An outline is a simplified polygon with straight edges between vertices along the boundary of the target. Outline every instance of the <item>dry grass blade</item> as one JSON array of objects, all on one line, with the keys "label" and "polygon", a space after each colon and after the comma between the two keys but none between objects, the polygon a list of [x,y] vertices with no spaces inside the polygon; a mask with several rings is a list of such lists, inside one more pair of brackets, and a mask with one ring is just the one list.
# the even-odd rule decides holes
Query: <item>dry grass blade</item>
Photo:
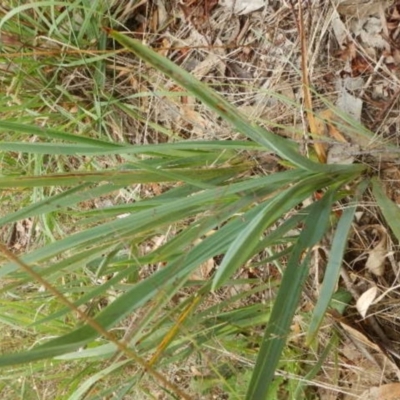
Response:
[{"label": "dry grass blade", "polygon": [[305,28],[304,27],[304,20],[302,8],[303,6],[301,0],[299,0],[298,24],[298,27],[301,45],[301,60],[302,86],[304,98],[304,103],[311,136],[314,141],[314,146],[318,159],[322,163],[326,163],[327,157],[326,151],[324,145],[321,140],[323,136],[319,130],[319,126],[316,120],[314,110],[313,111],[312,98],[310,88],[310,83],[308,67],[308,52]]}]

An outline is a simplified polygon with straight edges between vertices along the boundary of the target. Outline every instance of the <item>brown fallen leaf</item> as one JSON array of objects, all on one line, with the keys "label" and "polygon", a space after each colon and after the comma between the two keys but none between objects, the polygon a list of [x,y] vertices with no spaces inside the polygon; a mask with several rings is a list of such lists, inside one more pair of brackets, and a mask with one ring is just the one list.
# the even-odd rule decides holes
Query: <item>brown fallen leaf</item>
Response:
[{"label": "brown fallen leaf", "polygon": [[344,0],[339,3],[337,7],[338,13],[345,16],[361,18],[367,16],[380,14],[379,13],[383,10],[390,6],[392,2],[391,0]]},{"label": "brown fallen leaf", "polygon": [[332,138],[339,142],[344,143],[349,143],[346,139],[340,132],[334,124],[338,120],[338,116],[334,114],[334,113],[331,109],[327,109],[318,113],[317,118],[317,122],[318,130],[320,133]]}]

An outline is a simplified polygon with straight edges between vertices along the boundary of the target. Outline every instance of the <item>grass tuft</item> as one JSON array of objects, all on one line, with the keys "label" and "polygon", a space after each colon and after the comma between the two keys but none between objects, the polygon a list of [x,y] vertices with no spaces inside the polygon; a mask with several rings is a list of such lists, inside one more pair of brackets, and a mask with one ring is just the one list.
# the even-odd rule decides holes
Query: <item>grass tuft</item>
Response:
[{"label": "grass tuft", "polygon": [[[355,277],[348,278],[344,265],[352,265],[351,274],[368,278],[361,260],[376,250],[376,242],[398,244],[398,209],[386,180],[391,178],[397,143],[373,130],[367,119],[356,120],[335,105],[334,95],[321,85],[315,63],[327,38],[320,22],[307,24],[313,10],[270,5],[273,17],[257,11],[242,20],[232,12],[229,20],[214,2],[191,2],[189,6],[176,2],[119,2],[78,0],[30,2],[8,1],[0,7],[0,67],[1,73],[0,168],[1,212],[0,219],[0,323],[3,329],[0,392],[4,398],[148,398],[315,399],[328,387],[342,391],[339,376],[345,372],[339,359],[350,346],[340,332],[354,322]],[[331,148],[342,146],[347,152],[351,141],[365,158],[351,155],[351,161],[326,163]],[[380,336],[381,353],[394,365],[389,338]],[[276,20],[276,38],[264,27]],[[374,278],[382,293],[389,281]],[[235,35],[227,27],[239,27]],[[272,70],[265,59],[276,63]],[[322,8],[329,15],[332,5]]]}]

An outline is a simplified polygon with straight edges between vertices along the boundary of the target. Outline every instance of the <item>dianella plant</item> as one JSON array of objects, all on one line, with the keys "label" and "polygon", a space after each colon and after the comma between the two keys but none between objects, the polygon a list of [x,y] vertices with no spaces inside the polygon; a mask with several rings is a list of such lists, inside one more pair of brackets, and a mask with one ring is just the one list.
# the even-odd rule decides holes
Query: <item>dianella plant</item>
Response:
[{"label": "dianella plant", "polygon": [[[387,196],[373,170],[363,163],[328,164],[301,150],[297,143],[255,124],[209,86],[143,43],[113,29],[97,30],[104,43],[111,42],[174,81],[184,95],[192,97],[204,105],[237,134],[235,140],[186,140],[174,138],[164,143],[138,145],[80,132],[85,116],[76,125],[48,126],[41,107],[46,99],[29,98],[31,114],[18,117],[18,106],[13,116],[0,119],[2,163],[0,183],[4,213],[0,216],[0,228],[4,234],[1,246],[1,322],[12,335],[27,337],[19,346],[2,347],[0,365],[9,379],[14,374],[42,373],[58,365],[74,371],[71,385],[65,389],[70,398],[105,398],[113,393],[122,398],[139,385],[146,394],[155,386],[173,398],[195,398],[190,394],[205,388],[183,387],[170,371],[202,359],[215,379],[232,398],[261,399],[279,398],[280,389],[288,382],[276,372],[285,366],[284,357],[293,357],[287,343],[312,264],[315,247],[325,240],[330,249],[320,291],[311,313],[305,343],[315,350],[318,342],[318,331],[337,287],[340,269],[359,200],[370,189],[395,235],[399,236],[397,207]],[[132,190],[136,184],[161,189],[126,202],[111,201],[121,192]],[[116,97],[102,98],[102,83],[99,77],[97,98],[99,106],[107,103],[132,116],[136,112]],[[223,348],[245,361],[242,366],[220,365],[214,357]],[[254,158],[266,154],[274,160],[275,166],[268,174],[256,171]],[[89,55],[96,74],[101,78],[105,55]],[[19,249],[16,244],[24,229],[38,241]],[[349,118],[345,122],[354,130],[365,129]],[[275,274],[262,274],[268,264]],[[2,20],[3,28],[16,13]],[[58,229],[61,222],[70,230]],[[303,373],[293,366],[293,374]],[[88,19],[87,33],[92,28]]]}]

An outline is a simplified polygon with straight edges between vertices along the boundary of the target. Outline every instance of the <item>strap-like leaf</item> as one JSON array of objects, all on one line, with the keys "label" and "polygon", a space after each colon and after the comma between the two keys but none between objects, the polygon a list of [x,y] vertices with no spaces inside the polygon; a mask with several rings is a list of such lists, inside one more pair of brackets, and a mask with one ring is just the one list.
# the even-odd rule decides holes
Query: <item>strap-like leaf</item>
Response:
[{"label": "strap-like leaf", "polygon": [[267,399],[268,392],[285,343],[300,296],[304,282],[308,274],[309,265],[312,248],[323,236],[328,226],[335,191],[329,190],[322,199],[313,205],[306,220],[305,225],[294,248],[283,276],[282,280],[264,336],[247,394],[246,399],[250,400],[257,399]]}]

